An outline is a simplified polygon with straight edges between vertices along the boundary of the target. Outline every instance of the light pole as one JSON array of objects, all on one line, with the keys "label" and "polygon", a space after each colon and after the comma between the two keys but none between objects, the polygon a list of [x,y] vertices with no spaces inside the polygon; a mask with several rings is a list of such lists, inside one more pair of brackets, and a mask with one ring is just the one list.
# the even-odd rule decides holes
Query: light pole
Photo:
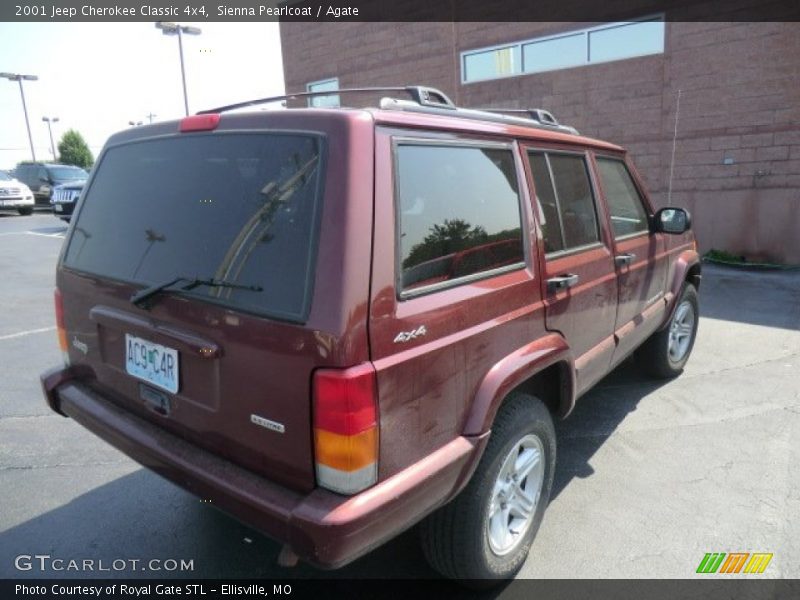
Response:
[{"label": "light pole", "polygon": [[177,23],[165,22],[156,22],[155,26],[162,31],[163,35],[177,35],[178,39],[183,89],[185,109],[185,116],[189,115],[188,101],[185,72],[183,53],[182,40],[183,34],[192,35],[200,35],[202,32],[200,28],[188,26],[183,26]]},{"label": "light pole", "polygon": [[22,101],[31,152],[34,163],[36,160],[34,148],[29,122],[23,87],[22,82],[23,80],[34,81],[38,80],[38,76],[34,75],[28,75],[2,72],[4,73],[0,73],[0,77],[5,78],[11,81],[17,81],[19,85]]},{"label": "light pole", "polygon": [[53,155],[53,161],[56,162],[57,160],[54,143],[52,131],[52,127],[51,123],[55,123],[59,121],[58,117],[52,117],[43,116],[41,121],[47,122],[48,126],[49,134],[51,145],[51,151]]}]

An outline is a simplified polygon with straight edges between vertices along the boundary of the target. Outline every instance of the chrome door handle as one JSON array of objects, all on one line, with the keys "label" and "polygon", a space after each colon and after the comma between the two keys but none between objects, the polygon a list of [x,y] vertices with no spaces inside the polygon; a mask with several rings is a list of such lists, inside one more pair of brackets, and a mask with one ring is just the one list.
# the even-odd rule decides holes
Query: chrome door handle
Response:
[{"label": "chrome door handle", "polygon": [[620,266],[629,265],[635,260],[636,256],[634,253],[626,253],[624,254],[617,255],[614,257],[615,265]]},{"label": "chrome door handle", "polygon": [[547,279],[548,290],[552,292],[570,288],[576,285],[579,280],[579,276],[576,274],[567,274]]}]

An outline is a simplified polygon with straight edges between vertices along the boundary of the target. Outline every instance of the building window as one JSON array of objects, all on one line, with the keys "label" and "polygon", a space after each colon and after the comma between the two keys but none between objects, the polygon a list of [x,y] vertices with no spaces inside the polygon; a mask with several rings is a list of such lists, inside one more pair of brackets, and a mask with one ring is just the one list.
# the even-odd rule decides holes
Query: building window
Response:
[{"label": "building window", "polygon": [[[337,77],[308,83],[306,87],[308,92],[316,92],[335,91],[339,89],[339,82]],[[340,107],[340,98],[338,94],[327,95],[308,98],[308,106],[313,107]]]},{"label": "building window", "polygon": [[612,23],[585,29],[572,31],[552,36],[540,37],[502,46],[466,51],[461,54],[462,83],[467,83],[516,75],[549,71],[660,53],[664,52],[665,24],[663,15],[632,22]]},{"label": "building window", "polygon": [[638,56],[662,53],[664,49],[664,23],[661,19],[627,24],[595,30],[588,33],[588,52],[589,62],[604,62],[618,60]]},{"label": "building window", "polygon": [[474,81],[504,77],[518,73],[521,67],[520,46],[501,48],[465,55],[463,65],[465,78],[470,81]]},{"label": "building window", "polygon": [[586,63],[586,41],[584,33],[565,36],[527,43],[522,45],[524,61],[524,72],[532,73],[565,68]]}]

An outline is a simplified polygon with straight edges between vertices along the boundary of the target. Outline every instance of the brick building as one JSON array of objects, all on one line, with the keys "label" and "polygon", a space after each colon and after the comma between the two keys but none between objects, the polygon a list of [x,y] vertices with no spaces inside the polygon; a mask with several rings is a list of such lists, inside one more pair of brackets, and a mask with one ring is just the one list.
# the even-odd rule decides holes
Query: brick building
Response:
[{"label": "brick building", "polygon": [[[702,250],[718,249],[760,260],[800,263],[800,23],[676,22],[673,14],[644,14],[636,24],[519,22],[485,23],[281,23],[281,34],[287,92],[383,85],[425,84],[442,89],[461,107],[542,107],[552,111],[561,122],[574,126],[583,134],[619,143],[629,149],[657,205],[666,205],[671,188],[671,204],[690,209]],[[679,92],[680,96],[673,168],[671,164]]]}]

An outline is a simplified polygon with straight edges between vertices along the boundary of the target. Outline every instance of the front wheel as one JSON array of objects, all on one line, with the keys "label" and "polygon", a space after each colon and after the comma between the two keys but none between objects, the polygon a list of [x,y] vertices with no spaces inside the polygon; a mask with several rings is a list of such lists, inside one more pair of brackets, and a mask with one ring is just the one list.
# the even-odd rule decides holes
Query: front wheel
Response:
[{"label": "front wheel", "polygon": [[23,216],[28,216],[32,214],[33,212],[33,207],[20,207],[17,209],[19,214]]},{"label": "front wheel", "polygon": [[541,401],[527,394],[515,394],[504,403],[495,420],[487,447],[469,484],[454,500],[427,518],[420,528],[423,550],[432,567],[448,578],[467,580],[473,585],[484,586],[510,578],[520,569],[527,556],[549,500],[553,479],[556,455],[556,438],[550,414]]},{"label": "front wheel", "polygon": [[668,326],[662,330],[655,333],[642,345],[638,352],[638,360],[641,367],[647,374],[657,378],[670,378],[675,377],[681,373],[692,351],[696,336],[699,321],[698,298],[696,289],[692,284],[686,283]]}]

